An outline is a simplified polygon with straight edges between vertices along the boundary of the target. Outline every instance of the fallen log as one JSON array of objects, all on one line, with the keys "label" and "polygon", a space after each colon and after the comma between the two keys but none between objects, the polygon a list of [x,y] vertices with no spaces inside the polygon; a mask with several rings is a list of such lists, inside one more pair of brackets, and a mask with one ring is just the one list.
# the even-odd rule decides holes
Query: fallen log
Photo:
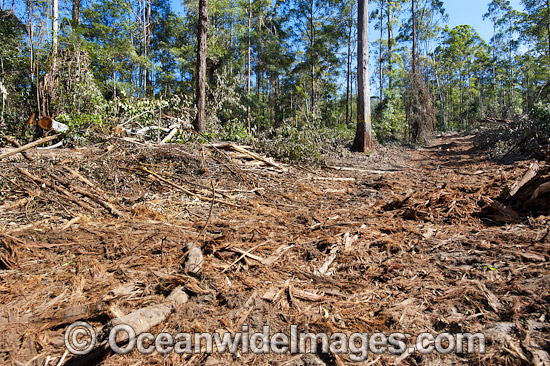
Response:
[{"label": "fallen log", "polygon": [[521,220],[519,214],[511,208],[506,206],[498,201],[486,197],[481,201],[487,206],[482,210],[482,215],[489,217],[494,220],[499,222],[514,223],[519,223]]},{"label": "fallen log", "polygon": [[184,271],[189,274],[198,275],[202,269],[204,259],[201,248],[199,244],[193,242],[189,242],[185,247],[185,252]]},{"label": "fallen log", "polygon": [[[2,135],[4,136],[2,136],[5,141],[14,145],[18,148],[22,148],[22,144],[21,146],[18,141],[8,136]],[[21,153],[25,159],[29,160],[27,161],[32,161],[32,158],[28,155],[26,151],[22,151]]]},{"label": "fallen log", "polygon": [[97,203],[111,213],[113,216],[126,219],[127,215],[117,209],[109,202],[103,197],[99,194],[91,190],[84,189],[74,184],[71,184],[66,180],[63,177],[53,174],[50,175],[67,188],[83,196],[87,197],[93,201]]},{"label": "fallen log", "polygon": [[526,135],[517,143],[503,156],[502,156],[498,162],[498,163],[502,163],[515,149],[521,146],[532,138],[536,136],[536,134],[533,130]]},{"label": "fallen log", "polygon": [[61,141],[53,145],[44,147],[39,147],[36,149],[41,150],[49,150],[59,148],[63,146],[64,142],[65,141]]},{"label": "fallen log", "polygon": [[521,221],[520,217],[535,216],[542,214],[546,214],[550,209],[550,167],[534,162],[529,167],[525,173],[510,186],[505,188],[497,199],[483,198],[482,202],[487,206],[483,209],[482,214],[501,222],[513,223]]},{"label": "fallen log", "polygon": [[56,139],[59,135],[53,135],[38,140],[25,145],[0,155],[0,160],[1,160],[7,157],[12,156],[25,151],[32,148]]},{"label": "fallen log", "polygon": [[[181,287],[178,287],[166,298],[164,302],[139,309],[127,314],[114,319],[104,327],[102,333],[107,335],[114,326],[122,324],[127,325],[132,327],[136,334],[136,336],[142,333],[147,332],[152,328],[164,322],[176,305],[180,305],[184,304],[188,301],[189,297],[183,290]],[[122,337],[116,340],[121,343],[128,341],[128,337]],[[128,336],[127,332],[121,334]]]},{"label": "fallen log", "polygon": [[528,215],[547,212],[550,208],[550,178],[550,167],[546,166],[541,166],[537,163],[532,163],[526,173],[511,187],[509,195],[505,190],[499,200],[517,211],[524,212]]},{"label": "fallen log", "polygon": [[[83,365],[97,364],[112,351],[109,345],[109,339],[111,331],[115,326],[120,325],[130,326],[133,330],[133,334],[129,334],[125,332],[119,332],[114,340],[119,347],[122,347],[130,341],[132,341],[141,334],[149,331],[154,327],[164,322],[173,311],[176,306],[183,305],[188,301],[189,297],[180,286],[178,287],[161,303],[145,307],[125,315],[113,319],[101,329],[97,337],[97,343],[93,349],[86,355],[70,359],[66,365]],[[71,334],[65,334],[66,338],[71,336]],[[132,339],[128,338],[132,335]]]},{"label": "fallen log", "polygon": [[491,117],[487,117],[482,120],[481,121],[481,122],[498,123],[509,125],[514,121],[508,119],[504,119]]},{"label": "fallen log", "polygon": [[286,172],[289,170],[280,164],[275,162],[268,158],[261,156],[246,149],[245,147],[236,145],[232,143],[220,143],[218,144],[212,144],[211,146],[218,149],[222,149],[233,150],[247,155],[251,157],[256,160],[260,161],[266,164],[274,167],[279,169],[284,172]]},{"label": "fallen log", "polygon": [[339,182],[337,181],[344,182],[353,182],[357,180],[355,178],[351,178],[333,177],[313,177],[313,180],[326,181],[334,181]]},{"label": "fallen log", "polygon": [[139,169],[149,174],[159,180],[185,193],[190,196],[194,197],[202,201],[219,203],[227,205],[233,207],[239,207],[236,204],[222,200],[214,198],[204,197],[188,190],[163,177],[156,173],[151,171],[144,167],[140,166]]},{"label": "fallen log", "polygon": [[550,182],[546,182],[542,184],[537,188],[535,189],[530,199],[530,201],[533,201],[544,194],[550,192]]},{"label": "fallen log", "polygon": [[176,135],[179,131],[179,127],[175,127],[161,142],[161,144],[164,144],[170,142]]},{"label": "fallen log", "polygon": [[539,172],[540,168],[539,164],[535,162],[531,164],[528,170],[523,176],[520,180],[516,181],[513,186],[512,186],[508,195],[509,197],[507,198],[512,198],[517,194],[519,190],[525,186],[533,181],[536,177],[538,172]]},{"label": "fallen log", "polygon": [[394,174],[399,172],[401,170],[374,170],[362,169],[346,167],[334,166],[326,165],[325,168],[330,169],[338,171],[345,171],[362,173],[375,174]]},{"label": "fallen log", "polygon": [[32,174],[28,171],[22,168],[18,168],[18,171],[22,174],[35,181],[55,191],[60,193],[66,197],[66,198],[82,207],[83,208],[91,212],[95,209],[89,205],[76,197],[71,193],[65,189],[57,185],[55,185],[50,182],[43,179]]}]

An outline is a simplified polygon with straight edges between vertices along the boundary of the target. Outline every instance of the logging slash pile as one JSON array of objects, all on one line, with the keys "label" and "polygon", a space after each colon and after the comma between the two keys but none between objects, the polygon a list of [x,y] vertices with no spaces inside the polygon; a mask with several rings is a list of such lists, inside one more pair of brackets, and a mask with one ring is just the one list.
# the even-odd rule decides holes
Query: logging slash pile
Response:
[{"label": "logging slash pile", "polygon": [[536,217],[546,214],[550,211],[550,167],[544,164],[542,166],[537,162],[533,162],[526,171],[513,185],[505,186],[499,197],[495,200],[487,199],[488,203],[488,209],[484,212],[498,222],[520,222],[523,216]]},{"label": "logging slash pile", "polygon": [[399,355],[368,353],[363,365],[548,365],[550,339],[549,169],[545,162],[521,161],[506,166],[487,160],[472,136],[445,136],[420,149],[380,148],[374,155],[349,154],[327,155],[324,168],[282,164],[246,146],[228,143],[196,145],[155,144],[113,137],[85,148],[43,150],[0,147],[0,365],[118,365],[156,364],[167,365],[356,365],[349,355],[318,351],[312,354],[188,353],[117,354],[100,342],[88,356],[72,355],[65,346],[64,331],[75,321],[87,321],[101,336],[118,324],[131,324],[137,333],[240,332],[246,324],[252,333],[270,325],[271,332],[288,332],[292,324],[305,333],[406,333],[412,341],[419,333],[483,333],[486,337],[486,353],[421,354],[407,351]]},{"label": "logging slash pile", "polygon": [[522,178],[515,183],[510,189],[506,189],[500,198],[504,203],[521,212],[526,212],[532,215],[541,215],[550,211],[550,181],[550,168],[547,166],[541,166],[537,163],[533,163]]}]

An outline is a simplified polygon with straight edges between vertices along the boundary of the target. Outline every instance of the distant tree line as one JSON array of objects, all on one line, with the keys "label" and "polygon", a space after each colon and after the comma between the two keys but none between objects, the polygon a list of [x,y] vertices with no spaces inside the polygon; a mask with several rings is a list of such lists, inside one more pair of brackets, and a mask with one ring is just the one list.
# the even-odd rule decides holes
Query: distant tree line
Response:
[{"label": "distant tree line", "polygon": [[[14,133],[30,114],[59,116],[73,126],[87,123],[108,124],[146,112],[139,118],[146,124],[164,113],[191,122],[195,119],[199,0],[183,0],[183,14],[175,13],[169,0],[24,0],[23,4],[5,0],[0,5],[0,90],[2,101],[0,129]],[[487,44],[470,25],[449,28],[443,2],[436,0],[374,0],[369,17],[376,30],[370,37],[371,60],[370,81],[373,86],[373,127],[377,140],[407,139],[422,140],[414,133],[419,113],[414,101],[425,103],[437,130],[468,129],[483,117],[508,118],[518,113],[527,113],[540,103],[548,103],[550,72],[550,1],[522,0],[524,10],[513,9],[507,0],[492,0],[484,17],[493,23],[495,33]],[[357,4],[355,0],[336,1],[332,0],[209,0],[206,72],[206,131],[223,131],[226,138],[309,130],[335,129],[354,130],[357,116]]]}]

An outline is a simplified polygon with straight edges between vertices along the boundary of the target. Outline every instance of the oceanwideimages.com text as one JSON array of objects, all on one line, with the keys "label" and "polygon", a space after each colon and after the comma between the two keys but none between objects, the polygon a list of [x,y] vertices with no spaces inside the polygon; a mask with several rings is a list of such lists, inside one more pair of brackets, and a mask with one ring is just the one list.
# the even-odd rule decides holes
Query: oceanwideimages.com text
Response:
[{"label": "oceanwideimages.com text", "polygon": [[84,355],[90,352],[97,346],[108,344],[112,351],[119,354],[126,354],[136,350],[144,355],[156,352],[163,354],[175,353],[180,354],[211,354],[216,353],[245,354],[249,353],[258,354],[302,354],[319,352],[346,355],[353,361],[365,361],[369,354],[383,354],[387,353],[398,355],[405,353],[412,353],[428,354],[436,352],[442,354],[456,353],[461,354],[485,353],[485,336],[481,333],[442,333],[438,334],[422,333],[414,338],[404,333],[392,333],[387,335],[383,333],[350,333],[320,333],[300,332],[297,325],[291,325],[288,332],[271,332],[270,326],[264,326],[261,332],[253,331],[245,324],[238,333],[183,333],[172,334],[164,332],[156,335],[149,332],[137,334],[131,326],[123,324],[114,326],[109,332],[107,339],[98,341],[97,334],[90,324],[83,322],[76,322],[69,326],[65,334],[65,345],[70,352],[77,355]]}]

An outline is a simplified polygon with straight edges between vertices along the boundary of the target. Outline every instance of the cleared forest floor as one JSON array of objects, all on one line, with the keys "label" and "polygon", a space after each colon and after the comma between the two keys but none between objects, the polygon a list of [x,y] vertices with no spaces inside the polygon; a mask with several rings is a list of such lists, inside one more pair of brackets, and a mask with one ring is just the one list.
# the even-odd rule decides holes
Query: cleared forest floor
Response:
[{"label": "cleared forest floor", "polygon": [[[143,146],[115,139],[85,149],[30,152],[34,159],[31,163],[19,155],[0,161],[0,365],[49,365],[72,364],[132,365],[148,364],[169,365],[333,365],[354,364],[347,355],[320,352],[316,355],[194,354],[142,355],[136,351],[123,355],[100,349],[91,356],[76,357],[66,353],[63,335],[68,325],[82,319],[98,330],[114,318],[166,301],[167,295],[180,286],[189,297],[186,302],[171,306],[167,319],[150,329],[151,333],[208,332],[240,332],[248,324],[251,333],[269,324],[272,332],[288,332],[292,324],[305,333],[407,333],[412,341],[419,333],[485,333],[487,350],[484,354],[370,354],[361,364],[392,365],[543,365],[550,349],[550,282],[548,216],[525,218],[514,224],[498,223],[482,212],[488,198],[493,199],[525,173],[529,160],[503,166],[485,159],[485,152],[475,145],[475,136],[454,135],[438,138],[422,149],[382,148],[372,155],[332,154],[323,169],[264,163],[248,154],[210,146]],[[183,273],[185,247],[190,241],[201,245],[204,258],[202,269],[196,277]]]}]

